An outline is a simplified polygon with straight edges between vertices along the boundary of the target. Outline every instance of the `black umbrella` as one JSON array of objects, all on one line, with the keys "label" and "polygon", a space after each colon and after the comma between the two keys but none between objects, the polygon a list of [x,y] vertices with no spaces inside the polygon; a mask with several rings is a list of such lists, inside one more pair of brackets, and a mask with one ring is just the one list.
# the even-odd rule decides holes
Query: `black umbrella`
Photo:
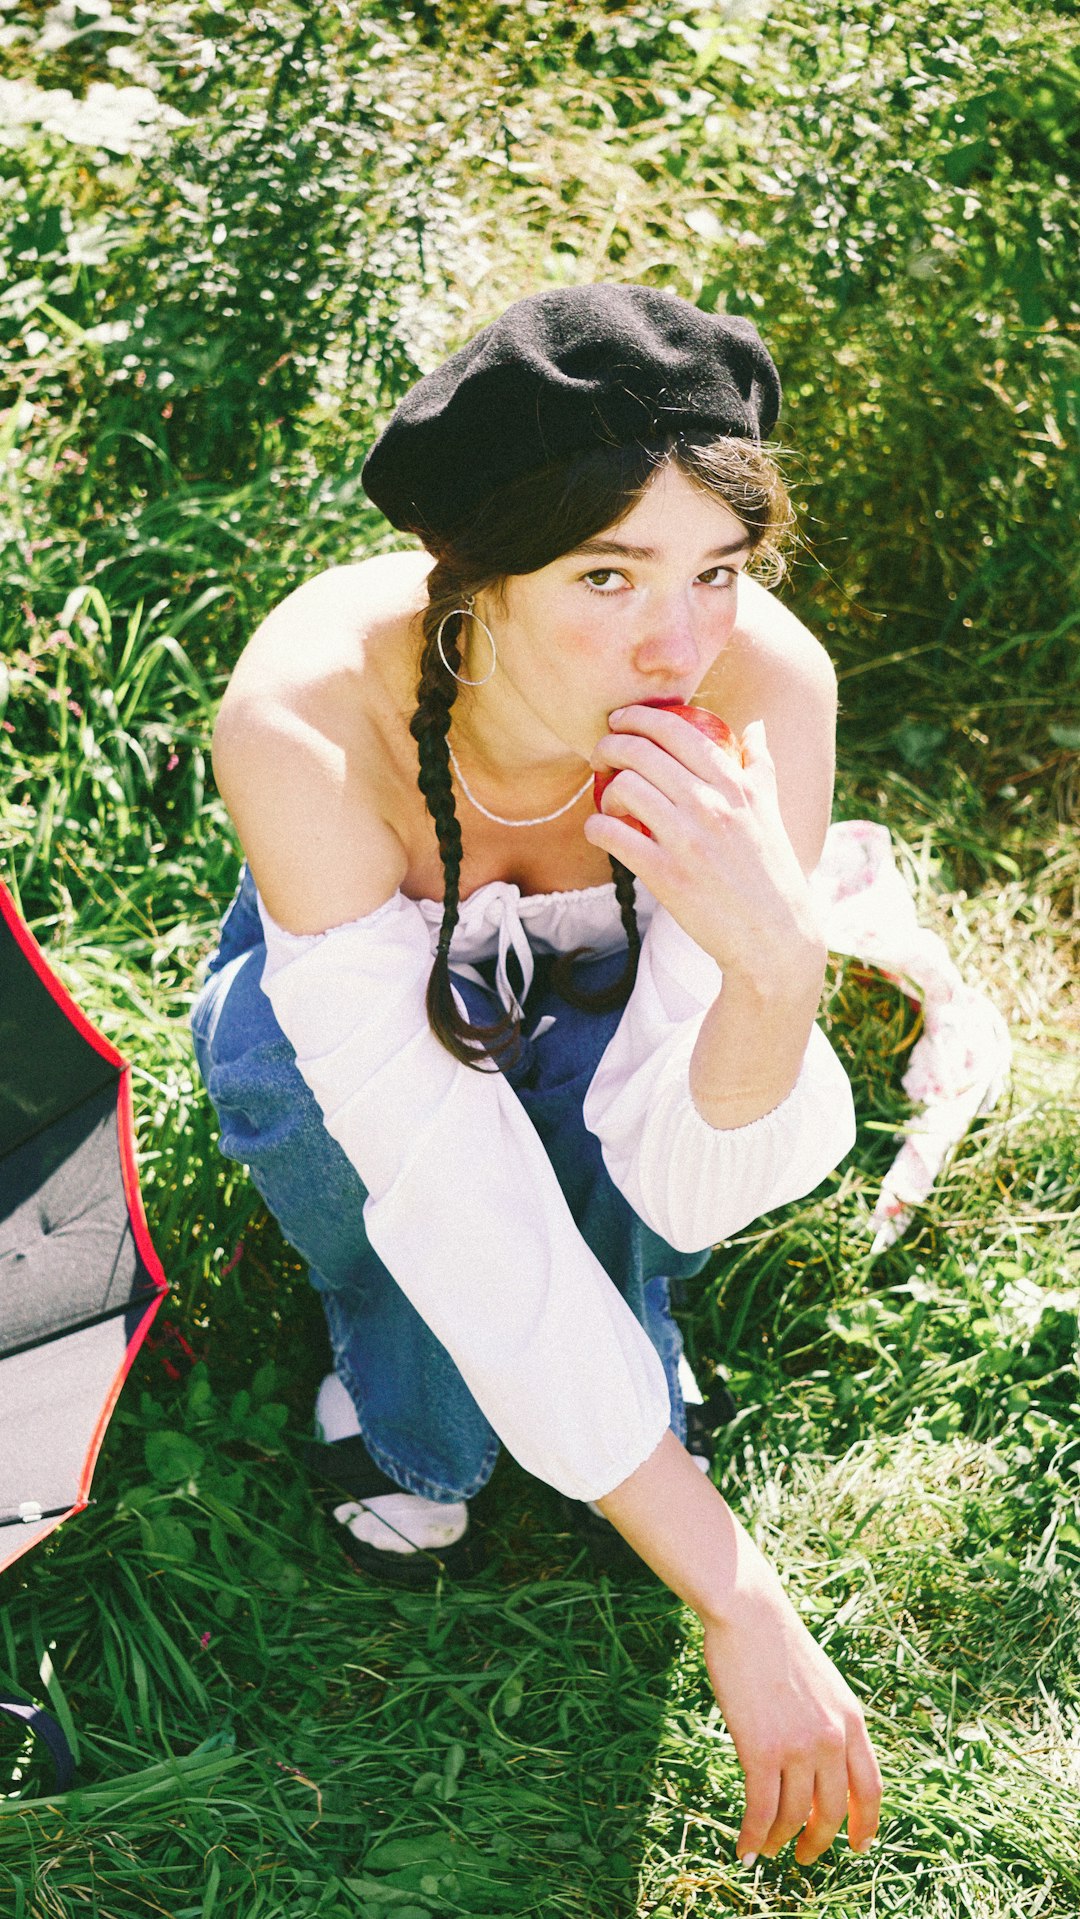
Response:
[{"label": "black umbrella", "polygon": [[92,1474],[107,1424],[129,1368],[168,1286],[150,1239],[137,1180],[129,1068],[109,1041],[89,1023],[51,969],[0,880],[0,1572],[88,1502]]}]

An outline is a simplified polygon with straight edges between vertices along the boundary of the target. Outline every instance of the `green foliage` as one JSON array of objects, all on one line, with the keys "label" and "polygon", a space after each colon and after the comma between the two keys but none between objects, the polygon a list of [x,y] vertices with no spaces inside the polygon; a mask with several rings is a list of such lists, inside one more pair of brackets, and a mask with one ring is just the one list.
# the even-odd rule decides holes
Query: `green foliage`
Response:
[{"label": "green foliage", "polygon": [[[4,317],[11,347],[32,316],[45,321],[29,391],[37,408],[62,399],[71,413],[96,419],[90,458],[58,493],[73,516],[97,499],[113,510],[177,480],[243,481],[253,472],[268,440],[285,453],[303,441],[303,417],[329,378],[339,387],[346,425],[387,386],[399,386],[414,368],[402,335],[404,311],[424,275],[423,254],[453,210],[424,144],[394,134],[418,103],[401,36],[355,9],[344,29],[338,8],[287,5],[226,18],[194,0],[173,0],[141,13],[127,45],[133,77],[153,89],[153,110],[135,142],[118,126],[87,153],[46,128],[6,150],[10,198],[8,257],[18,278],[8,288]],[[88,77],[71,44],[31,67],[40,84]],[[111,154],[135,144],[138,170],[117,166]]]},{"label": "green foliage", "polygon": [[[251,1603],[252,1582],[288,1596],[300,1592],[306,1583],[301,1567],[272,1541],[260,1522],[266,1509],[262,1487],[268,1462],[281,1455],[289,1408],[271,1398],[277,1375],[273,1363],[260,1367],[248,1388],[236,1391],[225,1406],[212,1386],[206,1365],[200,1362],[190,1374],[182,1407],[182,1424],[173,1426],[162,1403],[144,1391],[136,1418],[125,1410],[119,1415],[145,1434],[142,1450],[149,1479],[125,1489],[116,1510],[119,1520],[137,1520],[142,1550],[151,1561],[203,1567],[212,1578],[221,1580],[212,1603],[220,1619],[233,1620],[243,1602]],[[295,1484],[274,1525],[280,1542],[283,1527],[310,1534],[303,1490]]]},{"label": "green foliage", "polygon": [[[933,791],[957,768],[1006,814],[1031,807],[1016,768],[1068,771],[1077,700],[1075,631],[1077,362],[1076,49],[1067,13],[991,0],[939,9],[848,0],[823,12],[792,1],[774,12],[559,4],[411,9],[281,5],[228,17],[192,0],[99,12],[41,38],[22,3],[7,10],[8,55],[28,105],[0,142],[7,191],[0,229],[0,391],[8,482],[0,520],[11,652],[71,627],[74,590],[96,589],[131,646],[200,627],[204,658],[193,665],[212,701],[255,618],[305,573],[373,545],[381,530],[357,486],[361,457],[384,410],[409,381],[516,294],[557,278],[642,278],[757,318],[781,363],[786,392],[782,428],[807,544],[791,584],[796,606],[833,649],[843,680],[843,724],[853,763],[894,756]],[[146,730],[105,755],[127,811],[147,808],[162,776]],[[121,80],[146,90],[136,122],[99,94]],[[50,690],[60,737],[82,695],[57,682]],[[91,720],[84,778],[109,780],[93,766],[111,725]],[[184,711],[178,736],[154,716],[165,763],[189,745]],[[60,795],[47,787],[39,846],[46,845]],[[14,728],[25,684],[0,689]],[[77,118],[96,87],[95,119]]]},{"label": "green foliage", "polygon": [[950,753],[982,725],[998,732],[1043,719],[1077,697],[1076,653],[1069,643],[1075,592],[1076,467],[1065,452],[1078,427],[1076,328],[1080,313],[1076,140],[1080,119],[1076,46],[1064,19],[995,7],[944,10],[855,4],[815,17],[789,13],[763,41],[752,84],[759,130],[768,122],[768,222],[755,218],[757,246],[722,259],[716,290],[737,307],[749,301],[774,343],[787,387],[786,431],[811,465],[805,492],[823,572],[801,596],[810,620],[834,635],[840,669],[857,667],[874,646],[908,655],[873,678],[879,714],[888,716],[898,700],[922,721],[938,722],[942,682],[950,687]]},{"label": "green foliage", "polygon": [[[0,170],[0,869],[77,1000],[132,1061],[140,1172],[152,1234],[173,1286],[164,1314],[201,1357],[173,1367],[167,1333],[143,1351],[107,1434],[90,1509],[6,1575],[0,1612],[4,1675],[51,1706],[79,1744],[79,1792],[56,1804],[41,1757],[20,1750],[0,1785],[0,1897],[25,1919],[151,1909],[193,1919],[531,1913],[680,1919],[707,1910],[942,1913],[1075,1914],[1077,1572],[1080,1559],[1075,945],[1080,731],[1076,658],[1077,44],[1069,6],[989,0],[744,4],[338,0],[224,11],[199,0],[57,6],[7,0],[0,28],[10,90]],[[548,283],[641,279],[757,319],[785,377],[784,440],[807,543],[787,591],[838,661],[843,699],[839,809],[887,819],[930,914],[1028,1041],[1012,1099],[974,1131],[902,1242],[871,1262],[864,1223],[909,1110],[900,1084],[919,1015],[888,983],[848,962],[832,973],[824,1019],[856,1087],[857,1152],[811,1201],[759,1221],[718,1253],[681,1315],[699,1377],[723,1370],[740,1410],[719,1436],[718,1479],[866,1705],[888,1784],[881,1843],[869,1858],[735,1866],[740,1768],[712,1701],[695,1628],[657,1585],[585,1581],[552,1496],[503,1460],[481,1501],[496,1564],[477,1586],[395,1598],[348,1572],[294,1460],[326,1354],[318,1300],[240,1168],[224,1161],[191,1053],[187,1008],[236,880],[239,853],[206,750],[219,695],[256,621],[309,573],[394,543],[358,486],[364,449],[399,392],[518,295]]]}]

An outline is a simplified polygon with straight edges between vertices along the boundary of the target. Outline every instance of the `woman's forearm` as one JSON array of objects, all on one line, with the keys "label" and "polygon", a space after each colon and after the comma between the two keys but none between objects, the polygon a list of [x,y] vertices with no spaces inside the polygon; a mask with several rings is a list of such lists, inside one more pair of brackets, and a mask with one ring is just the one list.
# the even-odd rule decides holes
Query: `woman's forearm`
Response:
[{"label": "woman's forearm", "polygon": [[663,1581],[700,1615],[704,1625],[703,1650],[710,1681],[746,1777],[746,1810],[737,1842],[738,1855],[750,1861],[761,1851],[773,1854],[805,1824],[795,1859],[804,1864],[828,1847],[847,1814],[850,1844],[862,1850],[877,1830],[883,1785],[860,1704],[843,1677],[808,1632],[776,1574],[722,1498],[669,1430],[647,1461],[597,1504]]},{"label": "woman's forearm", "polygon": [[651,1456],[614,1490],[594,1503],[663,1582],[707,1622],[722,1622],[749,1559],[755,1561],[755,1570],[775,1579],[767,1563],[718,1491],[669,1428]]},{"label": "woman's forearm", "polygon": [[819,1006],[827,958],[825,941],[812,933],[792,944],[782,969],[765,963],[759,977],[727,972],[719,995],[705,1015],[690,1062],[690,1093],[697,1111],[710,1125],[720,1130],[743,1127],[769,1113],[785,1099],[796,1083]]}]

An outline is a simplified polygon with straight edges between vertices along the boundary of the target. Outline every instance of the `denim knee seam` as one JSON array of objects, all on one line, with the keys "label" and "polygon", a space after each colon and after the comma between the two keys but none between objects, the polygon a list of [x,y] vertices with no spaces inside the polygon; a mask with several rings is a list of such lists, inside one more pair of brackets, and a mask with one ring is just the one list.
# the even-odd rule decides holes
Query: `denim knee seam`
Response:
[{"label": "denim knee seam", "polygon": [[357,1406],[360,1395],[357,1381],[343,1355],[336,1358],[336,1370],[352,1400],[362,1440],[375,1463],[407,1492],[418,1494],[437,1502],[450,1503],[470,1499],[478,1493],[490,1477],[499,1454],[500,1444],[497,1436],[493,1435],[474,1478],[462,1488],[452,1488],[442,1485],[409,1467],[403,1465],[371,1438]]}]

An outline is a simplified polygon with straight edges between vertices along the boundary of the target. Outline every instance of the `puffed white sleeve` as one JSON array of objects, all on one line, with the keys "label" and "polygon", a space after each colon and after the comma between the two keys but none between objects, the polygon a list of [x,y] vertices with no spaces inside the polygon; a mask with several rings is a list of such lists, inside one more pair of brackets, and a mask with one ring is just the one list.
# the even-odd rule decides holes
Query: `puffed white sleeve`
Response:
[{"label": "puffed white sleeve", "polygon": [[643,938],[636,982],[616,1031],[600,1059],[583,1106],[585,1125],[598,1137],[609,1174],[639,1216],[670,1245],[683,1252],[703,1251],[736,1233],[766,1211],[809,1194],[851,1149],[857,1137],[853,1101],[847,1074],[820,1026],[813,1026],[795,1087],[773,1111],[737,1129],[715,1129],[699,1114],[689,1091],[690,1060],[707,1010],[722,989],[722,971],[663,907],[658,904]]},{"label": "puffed white sleeve", "polygon": [[412,1304],[453,1358],[475,1399],[508,1450],[527,1470],[577,1500],[595,1500],[616,1487],[652,1454],[670,1421],[670,1401],[662,1362],[646,1333],[580,1234],[539,1136],[501,1071],[478,1071],[455,1060],[429,1029],[424,999],[432,958],[428,929],[417,904],[398,893],[369,916],[315,935],[294,935],[278,926],[258,899],[267,948],[261,984],[332,1137],[340,1144],[368,1192],[362,1213],[370,1243]]}]

